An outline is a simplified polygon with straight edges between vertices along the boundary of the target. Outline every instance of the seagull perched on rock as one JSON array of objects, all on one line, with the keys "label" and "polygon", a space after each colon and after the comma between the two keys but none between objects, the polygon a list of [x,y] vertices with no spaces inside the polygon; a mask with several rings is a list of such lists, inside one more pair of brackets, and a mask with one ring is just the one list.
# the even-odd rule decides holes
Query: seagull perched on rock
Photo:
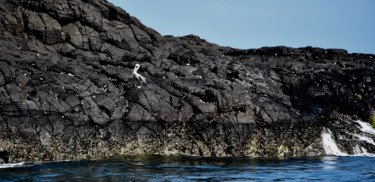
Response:
[{"label": "seagull perched on rock", "polygon": [[147,82],[146,78],[141,75],[138,73],[137,72],[140,67],[140,66],[139,64],[135,64],[134,70],[133,71],[131,77],[133,77],[133,74],[140,82],[141,80],[141,85],[137,87],[140,88],[142,88],[140,87],[144,84],[142,83],[147,84]]}]

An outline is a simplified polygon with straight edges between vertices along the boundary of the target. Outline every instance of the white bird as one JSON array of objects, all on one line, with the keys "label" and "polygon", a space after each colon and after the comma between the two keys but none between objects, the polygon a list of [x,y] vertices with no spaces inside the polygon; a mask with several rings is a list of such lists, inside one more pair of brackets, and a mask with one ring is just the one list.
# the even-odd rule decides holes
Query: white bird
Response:
[{"label": "white bird", "polygon": [[140,67],[140,66],[139,64],[135,64],[134,70],[133,71],[131,77],[133,77],[133,75],[139,80],[141,81],[141,85],[137,87],[140,88],[142,88],[140,87],[144,84],[142,83],[147,84],[147,82],[146,78],[141,75],[138,73],[137,72]]}]

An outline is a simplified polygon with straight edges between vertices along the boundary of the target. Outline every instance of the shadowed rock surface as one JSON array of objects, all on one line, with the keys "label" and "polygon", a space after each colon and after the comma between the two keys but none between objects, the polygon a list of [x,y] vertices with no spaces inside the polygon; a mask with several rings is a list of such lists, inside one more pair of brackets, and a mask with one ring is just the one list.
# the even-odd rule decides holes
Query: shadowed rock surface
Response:
[{"label": "shadowed rock surface", "polygon": [[[351,54],[341,49],[270,47],[242,50],[218,46],[193,35],[182,37],[163,36],[147,27],[121,9],[103,0],[86,1],[72,0],[0,0],[0,157],[3,162],[52,160],[70,160],[100,158],[118,155],[132,155],[141,154],[160,155],[181,154],[185,155],[223,157],[230,156],[313,156],[325,154],[322,143],[322,132],[329,127],[340,149],[346,153],[375,152],[374,134],[362,132],[360,125],[355,120],[369,121],[374,106],[375,86],[374,55]],[[135,64],[141,64],[138,73],[146,77],[148,83],[139,88],[140,81],[131,76]]]}]

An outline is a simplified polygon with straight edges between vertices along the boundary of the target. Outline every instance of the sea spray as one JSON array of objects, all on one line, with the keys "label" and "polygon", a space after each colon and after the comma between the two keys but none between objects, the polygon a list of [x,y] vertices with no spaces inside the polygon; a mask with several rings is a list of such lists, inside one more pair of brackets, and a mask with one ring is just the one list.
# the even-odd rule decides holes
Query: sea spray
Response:
[{"label": "sea spray", "polygon": [[25,167],[29,167],[34,165],[33,163],[25,162],[21,162],[19,163],[14,163],[0,164],[0,169],[5,168],[16,168]]},{"label": "sea spray", "polygon": [[372,128],[374,128],[375,130],[375,114],[373,114],[371,118],[371,122]]},{"label": "sea spray", "polygon": [[353,153],[355,154],[359,154],[363,153],[363,152],[357,143],[353,148]]},{"label": "sea spray", "polygon": [[357,143],[353,148],[353,154],[359,156],[365,155],[369,155],[369,153],[368,153],[366,148],[362,147],[360,147]]},{"label": "sea spray", "polygon": [[[358,134],[352,134],[360,141],[364,141],[368,143],[368,144],[375,145],[374,139],[373,139],[375,135],[375,130],[369,123],[361,121],[362,120],[356,120],[355,122],[359,124],[358,128],[364,133]],[[368,153],[367,149],[364,147],[362,146],[361,148],[357,143],[356,146],[353,147],[353,151],[354,155],[359,156],[369,156],[374,157],[375,155],[372,153]]]},{"label": "sea spray", "polygon": [[355,134],[352,135],[355,136],[357,138],[359,139],[357,140],[364,141],[370,144],[375,145],[375,143],[373,139],[369,137],[361,135]]},{"label": "sea spray", "polygon": [[362,147],[360,147],[357,143],[353,148],[353,155],[350,156],[362,156],[371,157],[375,157],[375,154],[369,153],[368,152],[366,148]]},{"label": "sea spray", "polygon": [[342,152],[341,151],[338,147],[334,139],[333,138],[331,130],[327,128],[324,128],[322,132],[322,142],[324,150],[326,155],[330,155],[343,156],[348,154]]},{"label": "sea spray", "polygon": [[361,121],[362,120],[357,120],[354,122],[357,122],[361,127],[360,126],[361,131],[369,134],[375,135],[375,129],[373,128],[372,127],[369,123]]}]

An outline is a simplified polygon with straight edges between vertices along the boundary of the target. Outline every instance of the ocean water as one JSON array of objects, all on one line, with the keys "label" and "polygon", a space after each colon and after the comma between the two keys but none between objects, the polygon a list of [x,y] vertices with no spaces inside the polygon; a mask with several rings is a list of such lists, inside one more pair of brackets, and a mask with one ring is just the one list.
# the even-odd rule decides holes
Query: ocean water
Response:
[{"label": "ocean water", "polygon": [[74,161],[43,163],[30,163],[4,164],[0,165],[0,181],[35,181],[39,182],[46,181],[323,181],[375,181],[375,157],[363,156],[328,156],[308,158],[273,159],[259,158],[218,158],[220,159],[185,157],[139,156],[137,157],[131,157],[115,158],[106,160],[84,161]]}]

